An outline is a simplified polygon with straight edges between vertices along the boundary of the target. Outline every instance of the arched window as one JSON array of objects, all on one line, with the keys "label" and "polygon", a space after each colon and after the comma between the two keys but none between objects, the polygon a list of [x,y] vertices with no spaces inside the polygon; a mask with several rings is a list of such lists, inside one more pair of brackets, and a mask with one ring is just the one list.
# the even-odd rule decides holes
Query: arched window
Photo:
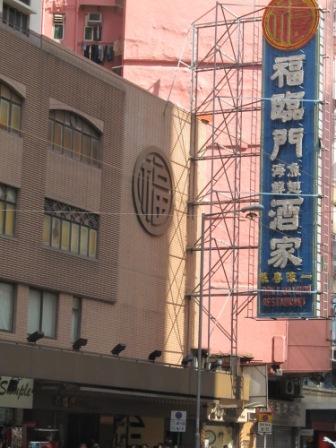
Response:
[{"label": "arched window", "polygon": [[0,127],[10,130],[20,132],[21,128],[22,99],[22,98],[15,93],[11,88],[4,84],[0,82]]},{"label": "arched window", "polygon": [[76,114],[68,111],[60,110],[52,110],[49,114],[49,140],[51,149],[64,154],[75,159],[80,160],[86,163],[100,166],[100,134],[94,127],[85,120]]}]

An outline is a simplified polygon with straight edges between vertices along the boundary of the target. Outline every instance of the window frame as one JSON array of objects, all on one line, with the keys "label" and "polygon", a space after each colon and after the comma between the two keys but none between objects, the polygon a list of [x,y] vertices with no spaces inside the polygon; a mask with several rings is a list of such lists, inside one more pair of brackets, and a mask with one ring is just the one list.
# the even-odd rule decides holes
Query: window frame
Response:
[{"label": "window frame", "polygon": [[10,320],[10,326],[9,330],[0,328],[0,334],[1,332],[8,333],[15,333],[16,314],[17,298],[17,285],[13,283],[0,280],[0,284],[3,284],[11,286],[12,290],[11,299],[11,308],[10,313],[11,311]]},{"label": "window frame", "polygon": [[[86,42],[93,42],[94,40],[94,27],[90,25],[86,25],[84,28],[84,39],[82,39]],[[87,31],[90,30],[90,37],[87,37]]]},{"label": "window frame", "polygon": [[[16,8],[11,6],[4,2],[3,7],[2,18],[2,22],[14,29],[26,35],[29,35],[29,16]],[[31,3],[26,0],[23,0],[23,4],[24,3],[28,5]],[[13,23],[11,23],[11,14],[13,17]],[[19,17],[19,26],[17,20]]]},{"label": "window frame", "polygon": [[[82,317],[82,298],[75,296],[72,299],[71,320],[71,335],[72,343],[74,342],[81,337]],[[75,335],[73,330],[73,320],[75,311],[79,311],[77,316],[78,320],[77,330],[77,334]],[[75,308],[74,303],[75,300],[77,300],[79,305],[78,308]]]},{"label": "window frame", "polygon": [[[58,41],[60,41],[64,39],[64,24],[62,23],[53,23],[53,40]],[[56,29],[61,29],[61,37],[56,37]]]},{"label": "window frame", "polygon": [[[44,245],[50,248],[69,254],[85,258],[91,260],[96,260],[98,257],[98,245],[99,223],[99,215],[80,209],[46,198],[44,207],[43,228],[43,236],[42,240]],[[63,227],[63,223],[69,223],[68,228],[69,235],[68,238],[68,248],[66,249],[62,247],[63,240],[62,235]],[[55,237],[53,234],[53,225],[54,221],[59,222],[59,229],[58,242],[57,247],[53,242]],[[86,248],[86,254],[82,253],[82,230],[83,228],[87,229]],[[95,241],[95,252],[94,256],[90,255],[90,250],[91,234]],[[48,233],[48,240],[44,239],[45,227],[46,221],[48,221],[47,231]],[[71,238],[76,227],[78,234],[76,239]],[[60,210],[54,210],[57,206]],[[72,250],[74,246],[77,250]]]},{"label": "window frame", "polygon": [[[53,291],[44,290],[32,287],[29,288],[28,309],[28,314],[29,312],[30,291],[36,291],[39,295],[39,323],[38,327],[33,331],[38,331],[43,332],[42,325],[43,327],[43,310],[44,294],[47,293],[53,294],[55,297],[55,320],[54,325],[55,331],[53,336],[48,336],[44,334],[44,338],[48,339],[55,340],[57,339],[58,331],[58,325],[59,303],[59,294]],[[27,335],[31,334],[28,331],[28,327],[27,329]]]},{"label": "window frame", "polygon": [[[0,209],[0,237],[15,238],[16,230],[16,214],[18,199],[18,189],[14,187],[4,184],[0,183],[0,188],[4,190],[4,199],[0,199],[0,204],[5,205],[3,210]],[[13,211],[13,233],[6,233],[7,222],[8,208],[9,205],[14,207]],[[8,190],[12,190],[15,195],[15,203],[7,199],[7,194]]]},{"label": "window frame", "polygon": [[[0,129],[3,129],[9,132],[17,133],[17,134],[21,135],[22,131],[22,119],[23,103],[23,99],[20,94],[16,92],[13,88],[1,80],[0,81],[0,111],[2,102],[9,104],[8,113],[8,124],[6,125],[0,123]],[[13,127],[13,117],[14,115],[13,110],[13,106],[18,107],[20,112],[20,118],[19,129]],[[5,97],[2,93],[3,88],[8,90],[10,93],[10,98]]]},{"label": "window frame", "polygon": [[[68,157],[81,161],[89,165],[100,167],[101,165],[101,132],[96,129],[90,122],[74,112],[60,109],[53,109],[49,111],[48,140],[50,149],[56,152],[60,152]],[[88,140],[90,143],[90,154],[88,157],[85,153],[84,141]],[[65,145],[65,135],[71,142],[71,148]],[[55,137],[60,135],[60,142],[56,142],[56,138]],[[59,133],[55,133],[55,129],[59,129]]]}]

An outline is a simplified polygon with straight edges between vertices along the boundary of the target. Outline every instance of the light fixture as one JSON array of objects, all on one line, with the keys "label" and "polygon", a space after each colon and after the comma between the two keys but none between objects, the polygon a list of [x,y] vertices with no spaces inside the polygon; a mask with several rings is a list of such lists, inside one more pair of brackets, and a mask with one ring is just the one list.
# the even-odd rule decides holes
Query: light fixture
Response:
[{"label": "light fixture", "polygon": [[78,338],[73,344],[73,350],[79,351],[81,348],[82,347],[86,346],[88,341],[86,338]]},{"label": "light fixture", "polygon": [[[203,358],[207,358],[209,354],[207,349],[202,348],[201,351],[201,357]],[[195,357],[199,356],[198,355],[198,348],[192,348],[191,351],[192,355]]]},{"label": "light fixture", "polygon": [[162,355],[162,351],[158,350],[155,350],[153,351],[149,354],[148,359],[149,360],[153,362],[155,362],[155,359],[161,356]]},{"label": "light fixture", "polygon": [[221,370],[223,367],[223,359],[221,358],[217,358],[215,362],[215,371],[216,369]]},{"label": "light fixture", "polygon": [[181,364],[183,367],[187,367],[191,364],[192,364],[194,360],[194,356],[191,354],[187,354],[187,355],[183,357]]},{"label": "light fixture", "polygon": [[36,342],[44,337],[44,333],[40,331],[35,331],[27,336],[27,341],[31,343],[36,343]]},{"label": "light fixture", "polygon": [[258,213],[264,210],[264,206],[263,205],[259,203],[256,203],[249,206],[242,207],[239,212],[246,213],[246,217],[252,220],[254,220],[258,215]]},{"label": "light fixture", "polygon": [[126,349],[126,344],[122,343],[118,343],[111,351],[112,355],[119,356],[120,353]]}]

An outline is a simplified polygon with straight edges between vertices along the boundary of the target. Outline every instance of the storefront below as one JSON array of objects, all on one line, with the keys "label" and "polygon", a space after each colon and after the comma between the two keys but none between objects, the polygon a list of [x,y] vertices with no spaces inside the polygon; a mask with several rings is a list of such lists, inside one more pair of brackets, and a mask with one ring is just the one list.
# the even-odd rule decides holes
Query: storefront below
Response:
[{"label": "storefront below", "polygon": [[[28,448],[76,448],[85,443],[89,448],[94,445],[93,441],[99,444],[100,448],[116,448],[139,447],[145,445],[153,447],[166,443],[172,446],[192,446],[194,438],[195,406],[195,398],[185,398],[130,391],[124,391],[64,383],[60,383],[36,380],[34,403],[33,409],[26,409],[23,416],[24,424],[29,426],[27,439],[36,441],[38,430],[44,429],[45,435],[52,439],[52,447],[46,446],[28,445]],[[170,431],[170,418],[172,410],[184,410],[187,414],[186,432],[180,434]],[[47,428],[53,429],[53,433],[47,434]]]}]

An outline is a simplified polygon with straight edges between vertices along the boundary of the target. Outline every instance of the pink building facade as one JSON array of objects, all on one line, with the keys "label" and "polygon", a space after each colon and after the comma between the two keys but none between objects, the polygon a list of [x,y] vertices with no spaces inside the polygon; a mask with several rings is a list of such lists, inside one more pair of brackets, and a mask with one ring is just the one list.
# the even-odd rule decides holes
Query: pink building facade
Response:
[{"label": "pink building facade", "polygon": [[124,10],[121,3],[116,0],[91,1],[87,0],[53,1],[47,0],[43,2],[43,11],[41,25],[43,34],[59,42],[76,53],[84,56],[110,70],[114,69],[119,74],[121,73],[122,57],[122,45],[124,29]]},{"label": "pink building facade", "polygon": [[[217,2],[204,0],[180,1],[126,0],[122,2],[115,0],[58,0],[54,2],[46,0],[43,6],[42,33],[58,41],[78,54],[86,55],[93,60],[93,52],[98,54],[98,62],[107,69],[116,71],[125,78],[150,92],[189,110],[190,106],[192,46],[192,23],[206,13]],[[248,319],[245,313],[241,313],[238,323],[238,354],[249,354],[256,360],[278,365],[289,373],[304,373],[330,370],[330,322],[325,319],[310,321],[261,321],[256,319],[256,303],[252,315]],[[324,119],[328,128],[323,138],[323,144],[326,149],[323,162],[324,176],[323,190],[325,197],[330,197],[332,130],[332,112],[330,106],[325,106]],[[321,280],[326,294],[331,294],[331,252],[330,247],[331,235],[330,220],[326,218],[322,223],[323,253],[324,263],[329,269],[328,273],[323,272]],[[229,298],[214,298],[212,305],[212,313],[223,328],[229,328],[231,319]],[[210,348],[212,353],[228,353],[230,344],[228,338],[224,338],[217,325],[211,328],[211,339]],[[234,14],[239,16],[257,9],[256,2],[243,2],[236,0],[226,7]],[[328,55],[333,53],[333,46],[331,28],[332,22],[329,14],[325,24],[325,30],[328,34],[326,41]],[[332,83],[332,73],[327,71],[324,75],[324,87],[327,97],[331,101]],[[199,95],[205,95],[211,82],[210,78],[199,86]],[[246,192],[249,188],[249,166],[244,166],[246,177],[242,184]],[[252,36],[245,38],[247,51],[252,51]],[[332,4],[331,0],[326,0],[319,5],[331,11]],[[205,52],[209,41],[199,42],[199,49]],[[242,241],[247,238],[247,231],[242,221]],[[206,325],[204,324],[204,346],[208,345]],[[324,211],[324,216],[330,216],[330,210],[326,204]],[[223,280],[219,274],[215,281],[219,287]],[[251,129],[251,123],[245,123],[246,135]],[[113,60],[109,60],[111,52],[112,47]],[[64,30],[59,32],[61,22]],[[246,93],[251,88],[247,84]]]}]

